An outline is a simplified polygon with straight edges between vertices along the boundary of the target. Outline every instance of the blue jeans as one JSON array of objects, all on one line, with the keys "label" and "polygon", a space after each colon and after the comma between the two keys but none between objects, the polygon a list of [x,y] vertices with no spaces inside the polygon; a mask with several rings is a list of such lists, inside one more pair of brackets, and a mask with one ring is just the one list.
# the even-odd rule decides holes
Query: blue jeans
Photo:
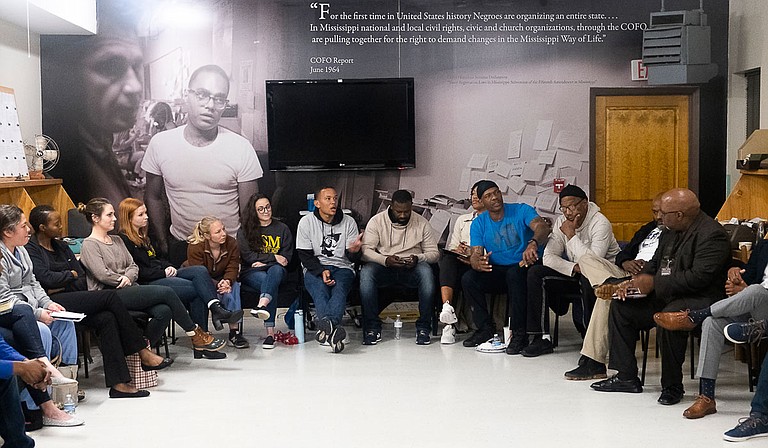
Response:
[{"label": "blue jeans", "polygon": [[363,266],[360,275],[360,291],[364,321],[364,330],[381,331],[379,293],[379,288],[395,285],[418,289],[419,302],[419,317],[416,323],[417,330],[430,330],[436,284],[431,266],[424,262],[420,262],[412,269],[390,268],[374,263],[368,263]]},{"label": "blue jeans", "polygon": [[34,441],[25,434],[25,429],[24,416],[20,405],[18,384],[15,376],[8,379],[0,379],[0,435],[4,442],[3,446],[12,447],[26,448],[35,446]]},{"label": "blue jeans", "polygon": [[304,283],[315,304],[317,320],[327,318],[335,325],[339,324],[344,314],[348,294],[352,287],[355,279],[355,274],[352,269],[342,268],[331,266],[322,266],[331,272],[331,278],[336,282],[334,286],[329,286],[324,283],[322,277],[305,272],[304,277]]},{"label": "blue jeans", "polygon": [[[222,294],[217,294],[217,296],[221,302],[222,306],[228,310],[233,311],[240,310],[242,309],[240,291],[241,283],[237,281],[231,286],[231,292]],[[241,318],[240,323],[244,322]]]},{"label": "blue jeans", "polygon": [[768,357],[767,355],[762,364],[760,375],[758,379],[757,388],[751,404],[751,411],[763,414],[764,415],[768,415]]},{"label": "blue jeans", "polygon": [[208,302],[217,297],[216,289],[208,271],[206,267],[201,265],[179,268],[175,277],[168,277],[148,282],[152,285],[157,285],[170,287],[178,296],[188,310],[193,322],[200,326],[203,330],[207,331],[208,317]]},{"label": "blue jeans", "polygon": [[269,303],[266,307],[271,316],[265,321],[265,327],[275,327],[275,317],[277,306],[277,301],[279,286],[283,281],[287,272],[285,268],[278,264],[270,266],[267,270],[250,270],[241,275],[240,279],[242,283],[255,290],[260,291],[260,298],[265,297],[269,299]]}]

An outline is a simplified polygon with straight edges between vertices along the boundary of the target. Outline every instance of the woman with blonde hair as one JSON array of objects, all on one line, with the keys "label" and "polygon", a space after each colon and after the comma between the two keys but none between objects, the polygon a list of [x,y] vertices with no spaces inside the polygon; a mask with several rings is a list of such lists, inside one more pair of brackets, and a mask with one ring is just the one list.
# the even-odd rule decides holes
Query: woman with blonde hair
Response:
[{"label": "woman with blonde hair", "polygon": [[[138,283],[171,287],[188,308],[193,321],[206,331],[208,320],[207,311],[210,310],[214,326],[218,331],[223,328],[222,322],[228,323],[231,329],[237,329],[242,316],[242,310],[230,311],[221,305],[216,289],[207,269],[202,266],[190,266],[177,269],[169,262],[158,257],[148,235],[148,226],[149,218],[145,204],[140,199],[126,198],[119,205],[119,235],[139,269]],[[248,342],[239,334],[234,338],[230,338],[231,345],[237,348],[248,348]]]},{"label": "woman with blonde hair", "polygon": [[108,235],[114,228],[117,221],[112,204],[106,198],[94,198],[89,201],[87,205],[79,204],[78,209],[92,226],[92,233],[82,242],[81,261],[86,269],[86,277],[89,290],[115,289],[118,295],[128,310],[145,312],[151,316],[144,335],[154,345],[161,337],[172,317],[191,339],[196,359],[203,356],[198,352],[220,350],[224,345],[224,341],[213,337],[193,322],[183,304],[174,291],[170,287],[154,285],[137,285],[138,268],[119,236]]},{"label": "woman with blonde hair", "polygon": [[[229,309],[241,309],[240,285],[237,279],[239,270],[240,256],[236,240],[227,234],[223,223],[216,217],[206,216],[195,225],[192,235],[188,238],[187,265],[192,266],[202,266],[206,268],[214,284],[219,297]],[[236,340],[243,337],[241,332],[231,328],[229,337],[230,341]]]}]

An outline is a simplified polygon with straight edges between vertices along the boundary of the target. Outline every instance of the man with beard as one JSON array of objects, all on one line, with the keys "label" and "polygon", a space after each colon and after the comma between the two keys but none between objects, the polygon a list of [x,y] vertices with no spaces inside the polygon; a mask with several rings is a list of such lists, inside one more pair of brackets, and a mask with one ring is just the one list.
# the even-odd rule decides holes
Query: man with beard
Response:
[{"label": "man with beard", "polygon": [[507,293],[507,309],[511,319],[511,330],[513,339],[508,348],[525,338],[527,295],[526,277],[530,266],[537,263],[551,229],[549,222],[539,216],[533,208],[526,204],[505,204],[500,190],[495,182],[484,180],[476,184],[477,194],[486,210],[473,221],[470,230],[470,244],[471,248],[470,263],[472,268],[462,276],[463,291],[472,311],[472,317],[477,330],[462,344],[466,347],[476,347],[491,338],[497,330],[487,307],[485,293]]},{"label": "man with beard", "polygon": [[362,242],[362,258],[365,263],[360,273],[360,294],[363,308],[364,326],[364,334],[363,345],[374,345],[381,340],[381,321],[379,317],[380,307],[378,296],[378,288],[394,285],[417,288],[419,300],[419,317],[416,323],[417,336],[416,343],[427,346],[430,342],[431,317],[436,287],[433,271],[430,265],[437,262],[440,256],[436,236],[430,224],[424,217],[412,212],[412,196],[408,191],[399,190],[393,193],[391,206],[384,211],[372,217],[366,227]]},{"label": "man with beard", "polygon": [[353,285],[355,277],[354,263],[360,259],[361,240],[362,236],[353,218],[344,214],[338,206],[338,197],[334,187],[323,187],[315,192],[315,211],[303,217],[298,223],[296,242],[296,250],[305,270],[304,283],[315,304],[317,332],[315,338],[321,345],[329,344],[334,354],[344,350],[344,339],[347,333],[340,324],[346,308],[347,296]]}]

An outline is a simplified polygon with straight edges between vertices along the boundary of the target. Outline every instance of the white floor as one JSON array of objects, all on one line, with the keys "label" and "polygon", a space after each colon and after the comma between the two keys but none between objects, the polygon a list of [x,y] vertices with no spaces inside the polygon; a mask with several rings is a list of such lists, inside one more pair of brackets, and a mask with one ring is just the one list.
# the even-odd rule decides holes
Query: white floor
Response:
[{"label": "white floor", "polygon": [[376,346],[361,346],[361,333],[347,324],[352,341],[342,354],[332,354],[311,339],[303,346],[278,345],[274,350],[263,350],[260,345],[264,332],[259,321],[246,320],[246,335],[253,346],[247,350],[225,349],[229,357],[224,360],[194,360],[187,339],[170,348],[176,364],[160,373],[160,383],[146,399],[108,399],[97,349],[93,350],[96,360],[89,379],[80,378],[88,399],[77,408],[87,425],[77,428],[45,428],[31,434],[39,447],[185,447],[224,446],[399,447],[661,447],[768,446],[765,438],[737,444],[722,441],[722,434],[748,413],[751,396],[746,383],[746,365],[734,362],[732,353],[724,354],[717,391],[718,413],[699,420],[686,420],[681,416],[698,389],[698,381],[686,376],[686,395],[682,403],[671,407],[658,405],[660,363],[651,353],[644,394],[597,393],[589,388],[590,382],[564,381],[562,373],[576,366],[581,341],[566,317],[556,353],[531,359],[503,354],[482,354],[458,344],[441,346],[437,337],[429,347],[415,345],[413,324],[405,324],[403,340],[394,341],[392,327],[385,327],[383,342]]}]

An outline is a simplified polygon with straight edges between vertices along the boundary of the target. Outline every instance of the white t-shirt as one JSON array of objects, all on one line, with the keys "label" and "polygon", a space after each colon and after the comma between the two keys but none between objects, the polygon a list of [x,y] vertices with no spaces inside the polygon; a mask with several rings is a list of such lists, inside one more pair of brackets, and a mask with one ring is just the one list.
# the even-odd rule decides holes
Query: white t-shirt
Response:
[{"label": "white t-shirt", "polygon": [[662,231],[659,227],[653,229],[641,243],[638,250],[638,253],[635,259],[638,260],[650,261],[653,257],[655,253],[659,243],[659,238],[662,232]]},{"label": "white t-shirt", "polygon": [[253,147],[247,139],[220,126],[215,142],[203,147],[192,146],[183,136],[185,126],[159,133],[151,139],[141,166],[146,172],[163,177],[170,209],[171,233],[177,239],[184,240],[190,235],[195,225],[203,216],[210,215],[221,219],[230,235],[235,235],[239,227],[238,183],[259,179],[264,174]]}]

